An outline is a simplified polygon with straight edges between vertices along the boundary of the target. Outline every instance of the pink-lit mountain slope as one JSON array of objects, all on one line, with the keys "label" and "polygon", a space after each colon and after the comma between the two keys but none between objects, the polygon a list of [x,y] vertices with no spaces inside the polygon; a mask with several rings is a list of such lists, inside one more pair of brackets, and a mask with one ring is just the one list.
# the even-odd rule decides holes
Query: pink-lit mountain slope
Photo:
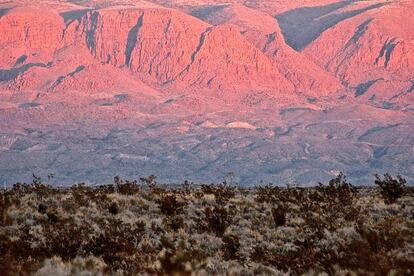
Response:
[{"label": "pink-lit mountain slope", "polygon": [[130,179],[155,173],[161,181],[175,182],[187,179],[203,182],[219,181],[230,172],[240,184],[256,184],[261,181],[283,184],[289,182],[312,184],[326,180],[343,170],[353,183],[366,185],[372,183],[372,174],[387,172],[404,175],[410,181],[414,179],[414,119],[413,16],[414,4],[410,1],[350,1],[316,0],[275,1],[267,0],[160,0],[145,1],[131,0],[76,0],[68,1],[46,0],[14,0],[0,2],[0,184],[31,180],[32,173],[42,176],[55,172],[57,182],[64,184],[76,181],[109,182],[116,174]]}]

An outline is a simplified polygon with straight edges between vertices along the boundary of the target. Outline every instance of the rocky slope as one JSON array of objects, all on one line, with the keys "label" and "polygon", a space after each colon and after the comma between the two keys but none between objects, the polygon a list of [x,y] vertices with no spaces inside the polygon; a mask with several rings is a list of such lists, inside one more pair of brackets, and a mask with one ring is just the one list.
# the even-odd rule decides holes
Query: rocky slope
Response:
[{"label": "rocky slope", "polygon": [[[0,30],[8,35],[2,37],[2,55],[8,56],[3,62],[2,81],[12,83],[13,88],[23,89],[19,82],[26,82],[26,88],[34,89],[55,88],[66,75],[72,77],[84,69],[89,70],[88,64],[99,65],[110,65],[120,68],[129,68],[140,79],[152,85],[166,89],[190,91],[197,90],[227,93],[260,90],[264,90],[273,95],[283,94],[288,95],[294,93],[294,86],[266,56],[240,34],[240,30],[235,26],[230,25],[212,26],[193,17],[177,11],[151,5],[144,4],[135,8],[120,6],[104,8],[99,10],[75,9],[58,12],[43,13],[35,9],[13,8],[4,11],[0,21]],[[66,64],[66,73],[59,65],[60,60]],[[49,76],[57,76],[54,82]],[[78,89],[85,87],[81,85],[72,89]]]},{"label": "rocky slope", "polygon": [[332,12],[324,16],[331,19],[319,22],[322,24],[334,24],[334,27],[330,27],[303,49],[303,53],[323,68],[339,77],[345,85],[353,89],[354,96],[373,100],[407,102],[412,100],[413,83],[414,57],[414,29],[410,21],[414,14],[412,1],[392,1],[388,2],[372,1],[355,4]]},{"label": "rocky slope", "polygon": [[202,182],[216,180],[233,171],[240,184],[251,184],[260,181],[282,183],[296,181],[309,185],[325,180],[340,170],[344,170],[354,183],[366,184],[374,173],[389,171],[414,180],[414,139],[412,130],[414,119],[413,35],[412,18],[413,4],[409,1],[357,1],[307,0],[285,1],[200,0],[150,1],[122,0],[97,1],[14,0],[0,3],[0,183],[31,179],[32,172],[39,174],[56,173],[61,183],[77,181],[105,182],[116,174],[133,177],[156,174],[165,182],[181,181],[185,178]]},{"label": "rocky slope", "polygon": [[252,43],[271,60],[274,65],[280,72],[284,72],[286,78],[294,84],[297,92],[315,96],[321,96],[332,95],[342,88],[339,80],[329,73],[323,70],[312,62],[304,55],[293,50],[285,42],[281,30],[275,18],[265,13],[252,9],[240,4],[219,4],[197,7],[193,8],[190,12],[195,16],[214,25],[229,24],[238,25],[244,37]]}]

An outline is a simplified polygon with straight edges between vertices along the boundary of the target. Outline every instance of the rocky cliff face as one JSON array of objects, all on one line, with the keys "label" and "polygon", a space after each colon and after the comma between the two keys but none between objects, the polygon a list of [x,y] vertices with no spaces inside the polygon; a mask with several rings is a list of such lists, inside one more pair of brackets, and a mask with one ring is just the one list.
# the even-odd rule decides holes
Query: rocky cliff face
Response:
[{"label": "rocky cliff face", "polygon": [[414,30],[413,25],[407,22],[414,16],[412,1],[397,1],[386,3],[369,3],[364,6],[349,7],[350,11],[340,11],[339,16],[348,13],[352,15],[324,32],[307,46],[302,52],[324,69],[333,73],[354,90],[355,97],[363,97],[368,99],[395,100],[402,100],[411,93],[412,89],[414,64]]},{"label": "rocky cliff face", "polygon": [[[76,68],[87,68],[85,64],[99,63],[120,68],[127,68],[133,72],[141,79],[150,84],[175,90],[188,91],[197,90],[228,93],[235,92],[241,93],[261,89],[275,95],[294,93],[294,86],[271,60],[240,34],[240,30],[233,25],[212,26],[202,21],[178,11],[162,8],[147,7],[143,8],[110,7],[97,10],[70,10],[59,13],[44,13],[31,9],[10,9],[0,20],[0,28],[6,35],[1,38],[4,54],[8,53],[9,60],[3,64],[10,67],[20,76],[35,67],[47,68],[50,75],[56,75],[57,79],[53,82],[54,88],[62,83],[62,77],[78,73]],[[26,86],[34,89],[46,86],[52,81],[47,77],[37,77],[47,79],[46,83]],[[23,54],[28,56],[20,61],[23,66],[29,66],[22,71],[14,65]],[[6,81],[17,81],[12,73]],[[26,65],[32,60],[36,60],[36,65]],[[64,60],[68,67],[64,73],[63,65]],[[20,81],[19,88],[24,88]],[[26,79],[26,83],[30,83],[30,79]]]},{"label": "rocky cliff face", "polygon": [[[36,52],[41,52],[50,57],[56,51],[64,46],[62,43],[62,31],[64,28],[64,24],[63,20],[58,14],[34,8],[17,8],[13,9],[2,9],[2,14],[0,17],[0,45],[1,59],[0,63],[2,67],[23,64],[27,58],[22,58],[18,59],[19,57],[28,56]],[[20,53],[21,55],[16,58]]]},{"label": "rocky cliff face", "polygon": [[[390,101],[400,101],[412,95],[414,81],[413,28],[411,24],[401,24],[402,20],[413,17],[413,4],[409,1],[396,1],[391,3],[373,2],[348,2],[334,3],[327,1],[285,11],[284,6],[261,4],[251,0],[246,6],[236,1],[232,4],[207,1],[205,5],[185,6],[181,11],[145,2],[118,1],[121,5],[109,2],[105,4],[91,1],[83,1],[84,6],[51,2],[28,3],[23,0],[12,4],[4,4],[0,10],[0,50],[2,55],[0,77],[2,85],[13,89],[56,90],[71,79],[76,79],[69,88],[77,90],[94,87],[98,90],[110,83],[115,87],[118,80],[123,83],[127,77],[133,82],[139,80],[159,89],[169,91],[237,94],[263,92],[276,96],[290,97],[297,94],[303,94],[312,98],[335,95],[339,91],[350,90],[355,98],[378,99]],[[100,83],[105,77],[92,74],[91,70],[106,72],[112,67],[122,70],[129,70],[132,74],[116,80]],[[157,1],[166,6],[181,6],[177,4]],[[274,17],[263,11],[280,13]],[[89,75],[88,79],[81,80],[83,75]]]},{"label": "rocky cliff face", "polygon": [[296,92],[316,96],[321,96],[332,95],[336,92],[342,89],[341,83],[331,74],[325,71],[311,61],[304,55],[293,50],[286,44],[281,30],[275,18],[265,13],[252,9],[240,4],[217,4],[219,5],[203,6],[194,8],[190,13],[201,19],[214,25],[230,24],[237,25],[244,37],[259,49],[272,63],[279,71],[284,73],[286,79],[290,81],[294,86]]},{"label": "rocky cliff face", "polygon": [[265,87],[279,93],[290,93],[294,90],[292,85],[266,57],[240,34],[240,30],[231,25],[214,27],[197,19],[176,11],[165,9],[128,10],[111,8],[104,10],[90,12],[83,18],[82,23],[87,44],[92,54],[102,62],[112,64],[119,67],[125,66],[136,72],[144,79],[158,85],[166,85],[192,89],[210,89],[218,91],[234,91],[259,87]]}]

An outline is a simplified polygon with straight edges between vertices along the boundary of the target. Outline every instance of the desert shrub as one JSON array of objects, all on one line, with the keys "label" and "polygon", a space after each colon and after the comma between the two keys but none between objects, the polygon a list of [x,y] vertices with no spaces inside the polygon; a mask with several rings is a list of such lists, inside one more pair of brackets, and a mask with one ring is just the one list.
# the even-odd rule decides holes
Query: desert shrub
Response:
[{"label": "desert shrub", "polygon": [[185,180],[184,183],[181,184],[180,190],[179,190],[181,195],[189,195],[193,192],[193,188],[192,188],[194,184],[193,182],[189,182],[188,180]]},{"label": "desert shrub", "polygon": [[49,258],[55,256],[60,256],[62,259],[67,260],[74,258],[78,255],[82,253],[83,248],[83,244],[85,241],[87,233],[91,231],[88,225],[78,225],[72,220],[59,219],[53,223],[44,225],[45,239],[45,245],[37,249],[45,253],[44,257]]},{"label": "desert shrub", "polygon": [[139,193],[139,190],[138,183],[135,179],[135,181],[131,181],[125,180],[127,181],[122,180],[119,176],[117,176],[114,178],[114,182],[116,187],[117,192],[124,195],[135,195]]},{"label": "desert shrub", "polygon": [[151,188],[151,193],[149,198],[151,199],[155,199],[155,200],[160,197],[167,193],[167,190],[166,189],[162,187],[155,186]]},{"label": "desert shrub", "polygon": [[360,219],[361,211],[361,207],[359,206],[349,206],[349,208],[346,208],[343,213],[343,218],[347,221],[355,221],[355,222],[359,220]]},{"label": "desert shrub", "polygon": [[222,248],[224,260],[240,260],[241,258],[240,253],[239,255],[240,245],[240,238],[235,235],[226,235],[222,237],[223,243]]},{"label": "desert shrub", "polygon": [[216,185],[210,184],[212,185],[202,185],[201,189],[202,189],[203,193],[208,194],[213,194],[215,197],[216,202],[219,204],[226,204],[229,200],[235,196],[236,188],[232,186],[227,185],[227,183],[223,183],[223,184]]},{"label": "desert shrub", "polygon": [[38,212],[42,214],[45,214],[47,210],[47,205],[46,205],[42,203],[41,202],[38,206]]},{"label": "desert shrub", "polygon": [[162,236],[161,241],[164,251],[162,256],[161,254],[160,261],[161,266],[160,269],[161,271],[167,274],[174,275],[187,275],[189,271],[186,271],[185,263],[192,259],[186,254],[179,249],[178,249],[166,238]]},{"label": "desert shrub", "polygon": [[47,211],[47,216],[50,223],[54,224],[58,222],[59,220],[59,216],[57,212],[53,210],[49,210],[51,211]]},{"label": "desert shrub", "polygon": [[162,214],[170,216],[180,214],[184,212],[184,209],[187,204],[185,203],[187,202],[179,202],[176,197],[174,193],[169,195],[165,195],[161,197],[158,201],[160,209]]},{"label": "desert shrub", "polygon": [[317,188],[317,189],[322,196],[322,200],[323,199],[332,203],[343,205],[351,205],[353,202],[358,191],[352,184],[348,182],[346,177],[341,171],[337,176],[329,181],[328,185],[324,186],[321,182]]},{"label": "desert shrub", "polygon": [[200,190],[195,190],[192,195],[194,196],[194,198],[198,199],[198,200],[202,198],[204,196],[204,192]]},{"label": "desert shrub", "polygon": [[271,203],[277,202],[279,199],[280,192],[281,190],[279,187],[273,186],[271,184],[264,186],[260,186],[256,188],[256,195],[255,200],[260,203],[266,202]]},{"label": "desert shrub", "polygon": [[42,181],[40,177],[39,177],[34,174],[32,174],[32,185],[42,185]]},{"label": "desert shrub", "polygon": [[359,224],[356,229],[359,234],[367,241],[372,252],[378,252],[382,250],[388,251],[396,248],[400,248],[404,247],[405,243],[410,241],[405,240],[410,234],[409,230],[398,227],[400,222],[401,224],[401,219],[389,217],[390,218],[386,218],[374,226],[370,226],[362,224]]},{"label": "desert shrub", "polygon": [[185,224],[184,217],[182,216],[171,216],[163,219],[163,223],[165,224],[168,229],[170,229],[175,232],[179,230],[180,229],[184,228]]},{"label": "desert shrub", "polygon": [[[376,206],[377,190],[368,188],[355,193],[345,177],[338,177],[325,186],[314,188],[290,187],[286,188],[262,187],[255,189],[235,190],[237,198],[233,200],[231,191],[213,185],[202,188],[184,183],[182,187],[168,186],[139,186],[139,192],[132,197],[119,196],[117,184],[92,187],[80,184],[67,188],[46,187],[42,184],[17,184],[10,188],[0,190],[0,271],[5,275],[31,275],[44,266],[45,261],[55,258],[60,260],[56,270],[63,266],[70,270],[77,257],[86,261],[92,255],[103,264],[101,272],[108,275],[129,274],[188,275],[193,271],[197,274],[249,274],[261,271],[271,274],[282,272],[294,275],[325,273],[332,275],[344,273],[367,275],[411,275],[414,262],[411,254],[413,243],[412,196],[396,202],[396,206],[385,208]],[[203,196],[205,191],[220,199],[212,202]],[[283,225],[290,226],[281,231],[276,228]],[[273,219],[272,225],[261,222]],[[130,194],[130,189],[126,189],[124,194]],[[118,184],[123,185],[124,181],[120,180]]]},{"label": "desert shrub", "polygon": [[134,224],[124,223],[119,220],[115,219],[110,221],[110,223],[103,227],[103,232],[97,236],[92,238],[88,243],[84,245],[86,256],[91,254],[102,258],[108,266],[108,273],[111,274],[118,270],[124,270],[132,273],[136,273],[141,270],[142,262],[138,255],[136,256],[138,245],[142,238],[145,232],[145,223],[141,221]]},{"label": "desert shrub", "polygon": [[331,179],[327,185],[320,183],[317,187],[299,191],[298,188],[295,196],[300,207],[299,208],[304,215],[305,224],[304,228],[315,236],[320,239],[324,237],[324,230],[335,231],[342,225],[344,220],[349,221],[354,221],[358,220],[360,213],[360,209],[355,207],[353,204],[357,198],[358,194],[358,189],[348,182],[346,177],[341,171],[335,178]]},{"label": "desert shrub", "polygon": [[142,177],[140,178],[140,182],[147,186],[151,187],[155,187],[157,185],[156,178],[158,178],[154,175],[151,175],[147,177]]},{"label": "desert shrub", "polygon": [[[395,255],[396,248],[404,248],[406,244],[412,242],[412,232],[408,229],[399,227],[403,220],[400,218],[390,217],[382,220],[377,224],[369,224],[359,223],[356,228],[359,235],[346,244],[339,244],[338,249],[338,254],[335,263],[340,266],[355,270],[360,269],[369,269],[376,275],[389,275],[392,270],[397,275],[406,275],[411,273],[414,263],[414,259],[407,257],[400,258]],[[375,262],[376,266],[370,266]]]},{"label": "desert shrub", "polygon": [[8,210],[12,205],[19,206],[20,204],[20,198],[23,194],[17,193],[19,194],[14,193],[13,189],[11,190],[2,190],[0,193],[0,226],[4,226],[12,224],[12,220],[8,214]]},{"label": "desert shrub", "polygon": [[8,191],[6,190],[5,189],[5,194],[12,197],[21,197],[28,193],[31,193],[31,186],[27,184],[17,183],[13,185],[12,189]]},{"label": "desert shrub", "polygon": [[94,187],[87,186],[83,183],[79,183],[70,187],[69,192],[73,197],[73,201],[70,201],[65,205],[69,206],[74,204],[86,207],[90,206],[93,201],[98,207],[102,209],[106,209],[109,201],[108,195],[115,192],[115,186],[111,184],[107,185],[102,185]]},{"label": "desert shrub", "polygon": [[390,174],[386,173],[383,179],[378,175],[375,175],[375,184],[380,188],[381,194],[386,204],[390,204],[395,203],[397,199],[403,196],[405,192],[405,186],[407,182],[406,181],[402,176],[398,175],[396,179],[393,178]]},{"label": "desert shrub", "polygon": [[81,206],[89,206],[90,203],[93,198],[91,191],[90,187],[89,187],[82,183],[74,185],[70,188],[70,192],[73,198],[75,203]]},{"label": "desert shrub", "polygon": [[212,208],[209,206],[206,207],[204,211],[204,222],[206,225],[206,230],[207,230],[214,233],[218,236],[223,236],[227,228],[232,222],[233,214],[229,212],[227,208],[216,205]]},{"label": "desert shrub", "polygon": [[94,189],[95,193],[97,193],[101,195],[106,195],[113,194],[115,191],[115,186],[111,184],[106,184],[108,185],[101,185],[94,187],[93,191]]},{"label": "desert shrub", "polygon": [[118,204],[115,202],[114,202],[109,206],[108,210],[110,214],[111,213],[113,215],[117,215],[119,212],[120,211],[119,208]]},{"label": "desert shrub", "polygon": [[287,209],[285,206],[278,205],[280,206],[273,207],[271,210],[272,215],[274,222],[277,227],[285,225],[286,221],[286,217]]},{"label": "desert shrub", "polygon": [[214,189],[214,184],[208,184],[210,185],[202,184],[201,187],[201,191],[205,194],[214,194],[215,188]]},{"label": "desert shrub", "polygon": [[191,271],[197,268],[201,268],[205,267],[204,260],[206,257],[201,251],[193,249],[187,249],[181,242],[177,246],[167,238],[164,235],[161,239],[162,249],[163,247],[162,253],[159,259],[160,267],[159,271],[152,271],[155,272],[161,273],[164,275],[191,275]]}]

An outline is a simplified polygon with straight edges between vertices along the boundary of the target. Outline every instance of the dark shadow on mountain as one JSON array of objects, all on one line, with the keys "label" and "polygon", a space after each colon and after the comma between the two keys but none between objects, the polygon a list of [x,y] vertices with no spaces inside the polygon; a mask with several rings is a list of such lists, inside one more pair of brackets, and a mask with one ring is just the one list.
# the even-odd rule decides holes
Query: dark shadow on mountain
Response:
[{"label": "dark shadow on mountain", "polygon": [[91,9],[85,9],[81,10],[74,10],[60,13],[60,16],[63,17],[65,23],[68,24],[72,23],[73,21],[78,20],[84,16]]},{"label": "dark shadow on mountain", "polygon": [[388,146],[381,146],[377,148],[373,151],[373,158],[378,159],[379,159],[387,154],[388,150]]},{"label": "dark shadow on mountain", "polygon": [[220,11],[229,6],[230,5],[225,4],[223,5],[206,5],[198,7],[191,12],[191,15],[202,20],[206,19],[213,14]]},{"label": "dark shadow on mountain", "polygon": [[22,64],[27,60],[28,56],[27,55],[23,55],[19,57],[16,61],[14,66],[16,66]]},{"label": "dark shadow on mountain", "polygon": [[96,53],[96,32],[98,21],[99,14],[97,12],[93,12],[91,16],[91,24],[90,28],[86,31],[86,42],[89,50],[94,54]]},{"label": "dark shadow on mountain", "polygon": [[351,11],[339,13],[333,13],[335,12],[355,2],[356,1],[343,1],[323,6],[298,8],[286,12],[276,17],[282,30],[286,43],[293,48],[298,51],[303,49],[322,34],[326,30],[347,19],[351,18],[368,11],[379,8],[387,4],[388,3],[379,3],[371,5],[367,7]]},{"label": "dark shadow on mountain", "polygon": [[411,85],[407,90],[397,94],[390,98],[389,100],[393,100],[399,97],[400,97],[410,94],[414,91],[414,80],[411,80]]},{"label": "dark shadow on mountain", "polygon": [[349,46],[353,45],[358,42],[361,37],[365,34],[368,29],[369,24],[371,23],[373,19],[371,18],[370,18],[358,26],[356,31],[352,37],[347,43],[344,48],[348,48]]},{"label": "dark shadow on mountain", "polygon": [[414,90],[414,82],[412,79],[411,84],[410,88],[407,90],[407,93],[412,93]]},{"label": "dark shadow on mountain", "polygon": [[13,80],[19,75],[25,72],[31,68],[34,67],[41,67],[45,68],[49,66],[42,63],[30,63],[20,67],[7,70],[4,70],[0,69],[0,81],[9,81]]},{"label": "dark shadow on mountain", "polygon": [[86,68],[84,65],[79,65],[75,70],[71,72],[66,75],[58,77],[58,78],[52,86],[52,90],[53,89],[60,84],[68,77],[72,77],[76,74],[82,71]]},{"label": "dark shadow on mountain", "polygon": [[34,102],[30,102],[26,103],[23,103],[19,105],[19,108],[23,109],[27,109],[37,107],[41,105],[41,104]]},{"label": "dark shadow on mountain", "polygon": [[376,58],[375,63],[377,65],[379,65],[379,61],[383,58],[385,59],[384,62],[384,66],[386,69],[388,65],[391,58],[392,53],[397,45],[398,45],[397,38],[393,38],[391,39],[387,39],[387,40],[383,46],[378,57]]},{"label": "dark shadow on mountain", "polygon": [[357,97],[361,96],[366,93],[369,89],[373,85],[377,82],[381,80],[385,80],[382,78],[378,78],[380,79],[371,80],[365,83],[363,83],[359,84],[356,88],[355,95],[355,97]]},{"label": "dark shadow on mountain", "polygon": [[10,9],[11,11],[11,8],[1,8],[0,11],[0,18],[7,14]]},{"label": "dark shadow on mountain", "polygon": [[125,64],[130,67],[131,57],[133,51],[136,46],[136,44],[138,40],[138,34],[143,25],[143,18],[144,14],[142,14],[138,19],[136,25],[134,25],[133,29],[132,27],[128,33],[125,52]]},{"label": "dark shadow on mountain", "polygon": [[124,102],[128,101],[130,97],[129,94],[125,93],[120,94],[114,95],[114,100],[115,98],[116,102]]},{"label": "dark shadow on mountain", "polygon": [[385,126],[380,126],[374,127],[368,130],[359,137],[358,136],[358,141],[364,141],[365,138],[369,136],[384,130],[392,129],[400,126],[402,124],[396,123],[398,124],[393,124]]}]

